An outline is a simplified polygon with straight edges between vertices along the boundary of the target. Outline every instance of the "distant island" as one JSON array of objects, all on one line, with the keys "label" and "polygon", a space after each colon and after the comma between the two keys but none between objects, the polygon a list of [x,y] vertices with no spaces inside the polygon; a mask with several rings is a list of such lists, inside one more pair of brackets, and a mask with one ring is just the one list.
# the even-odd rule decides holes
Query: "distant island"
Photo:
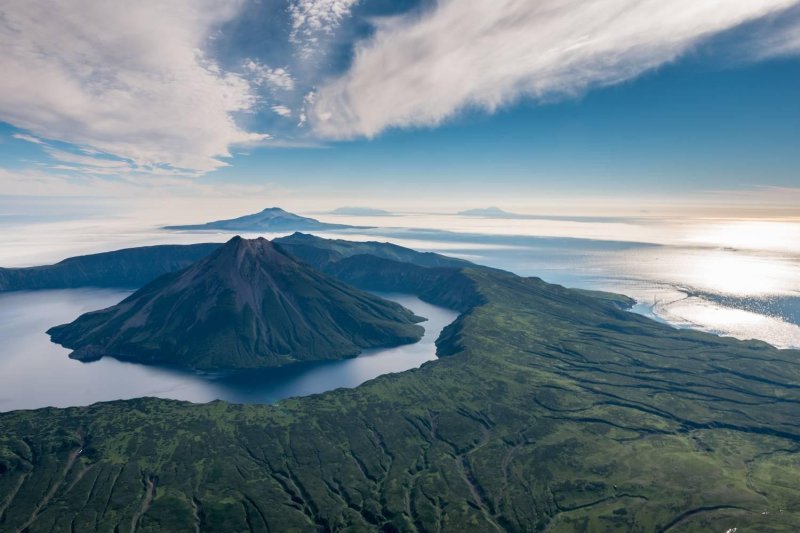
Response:
[{"label": "distant island", "polygon": [[315,231],[357,229],[365,229],[363,227],[340,224],[325,223],[313,218],[305,217],[288,212],[278,207],[273,207],[262,210],[261,212],[232,219],[219,220],[195,225],[187,225],[167,226],[162,229],[173,230],[190,231],[217,230],[237,232],[273,232],[296,231]]},{"label": "distant island", "polygon": [[638,219],[634,217],[616,216],[555,215],[532,215],[509,212],[494,206],[493,207],[469,209],[458,212],[457,216],[481,218],[509,219],[528,220],[542,220],[593,223],[629,223]]},{"label": "distant island", "polygon": [[456,213],[460,216],[479,217],[510,218],[518,218],[526,216],[508,212],[496,207],[488,207],[486,208],[480,208],[465,210]]},{"label": "distant island", "polygon": [[380,298],[339,281],[294,259],[269,241],[262,238],[251,240],[235,237],[206,258],[179,272],[162,276],[113,307],[84,314],[72,323],[52,328],[48,331],[53,341],[74,350],[72,358],[91,362],[107,355],[118,359],[151,364],[163,364],[204,371],[275,367],[298,362],[339,359],[356,356],[364,348],[391,346],[417,341],[425,331],[415,323],[423,320],[398,304]]},{"label": "distant island", "polygon": [[381,209],[365,207],[341,207],[331,211],[329,214],[343,216],[393,216],[392,212]]}]

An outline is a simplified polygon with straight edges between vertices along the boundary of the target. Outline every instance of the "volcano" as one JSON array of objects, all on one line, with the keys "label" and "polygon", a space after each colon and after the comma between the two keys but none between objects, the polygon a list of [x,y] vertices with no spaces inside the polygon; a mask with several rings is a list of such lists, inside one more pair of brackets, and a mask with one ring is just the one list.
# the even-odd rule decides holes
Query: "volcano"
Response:
[{"label": "volcano", "polygon": [[73,322],[49,329],[52,341],[74,350],[70,357],[85,361],[96,360],[104,356],[140,363],[166,365],[204,371],[275,367],[300,362],[332,360],[354,357],[366,348],[393,346],[417,341],[425,331],[416,323],[424,320],[401,306],[345,284],[290,257],[278,246],[262,238],[251,240],[235,237],[211,255],[178,272],[161,276],[113,307],[85,314]]}]

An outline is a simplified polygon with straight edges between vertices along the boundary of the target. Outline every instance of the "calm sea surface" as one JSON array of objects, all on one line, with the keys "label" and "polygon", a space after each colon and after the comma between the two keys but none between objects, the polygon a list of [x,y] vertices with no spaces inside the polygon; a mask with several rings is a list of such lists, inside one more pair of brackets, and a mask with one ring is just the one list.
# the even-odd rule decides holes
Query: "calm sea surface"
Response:
[{"label": "calm sea surface", "polygon": [[400,303],[428,320],[422,323],[426,333],[419,342],[394,348],[364,351],[359,357],[347,360],[228,375],[201,375],[156,367],[122,362],[107,357],[90,364],[68,359],[69,350],[50,342],[45,332],[49,327],[72,320],[84,312],[115,305],[130,292],[76,289],[69,290],[22,292],[0,294],[0,343],[3,347],[0,357],[0,411],[51,406],[60,407],[86,405],[100,401],[150,396],[200,402],[220,399],[238,403],[271,403],[287,397],[308,395],[342,387],[353,387],[380,375],[415,368],[425,362],[436,358],[434,342],[443,327],[457,318],[455,312],[425,303],[411,295],[381,295]]}]

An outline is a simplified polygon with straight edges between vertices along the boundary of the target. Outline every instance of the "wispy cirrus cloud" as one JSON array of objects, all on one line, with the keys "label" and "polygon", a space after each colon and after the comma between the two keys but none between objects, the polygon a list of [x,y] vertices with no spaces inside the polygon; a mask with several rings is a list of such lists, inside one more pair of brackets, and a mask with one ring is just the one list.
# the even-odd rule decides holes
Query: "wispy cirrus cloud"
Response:
[{"label": "wispy cirrus cloud", "polygon": [[736,189],[721,189],[704,191],[705,198],[712,198],[719,201],[731,203],[738,206],[745,205],[762,209],[766,212],[777,206],[791,207],[796,216],[800,216],[800,187],[769,185],[755,185]]},{"label": "wispy cirrus cloud", "polygon": [[[62,170],[56,165],[45,169],[37,169],[13,170],[0,168],[0,196],[104,197],[126,199],[141,197],[169,198],[174,197],[251,198],[287,192],[270,183],[254,184],[220,183],[207,183],[191,178],[161,173],[134,174],[115,172],[112,168],[105,172],[81,172],[85,167],[74,167],[66,164]],[[66,171],[63,173],[52,172],[51,169]]]},{"label": "wispy cirrus cloud", "polygon": [[224,71],[205,51],[216,28],[236,15],[244,0],[177,0],[165,3],[155,0],[141,0],[136,2],[75,0],[69,2],[10,0],[0,5],[0,72],[0,119],[42,138],[75,144],[130,161],[132,166],[141,169],[166,167],[200,174],[223,166],[232,146],[260,141],[266,137],[238,126],[234,115],[252,109],[257,99],[248,80],[240,75]]},{"label": "wispy cirrus cloud", "polygon": [[43,145],[45,143],[40,139],[31,135],[19,133],[15,133],[11,135],[13,138],[31,143],[39,145]]},{"label": "wispy cirrus cloud", "polygon": [[790,56],[800,54],[800,3],[793,8],[768,18],[743,39],[739,39],[733,47],[733,53],[739,56],[744,56],[756,61],[772,57]]},{"label": "wispy cirrus cloud", "polygon": [[45,151],[50,157],[59,162],[69,164],[67,165],[56,165],[51,167],[57,170],[72,170],[85,173],[102,174],[119,174],[132,172],[136,170],[130,162],[118,159],[104,158],[70,152],[46,146]]},{"label": "wispy cirrus cloud", "polygon": [[270,109],[278,115],[282,117],[292,117],[292,110],[284,105],[275,105]]},{"label": "wispy cirrus cloud", "polygon": [[283,67],[272,68],[250,58],[245,64],[245,69],[252,75],[251,80],[258,85],[263,85],[272,90],[290,91],[294,89],[295,85],[295,81],[288,69]]},{"label": "wispy cirrus cloud", "polygon": [[[309,117],[319,135],[334,138],[371,137],[390,127],[434,126],[470,107],[491,111],[522,98],[547,99],[577,95],[593,87],[604,86],[628,80],[677,58],[708,37],[799,4],[797,0],[568,0],[439,0],[430,11],[382,21],[371,39],[356,46],[353,64],[343,76],[321,87]],[[792,46],[785,35],[777,44]]]},{"label": "wispy cirrus cloud", "polygon": [[291,19],[290,41],[297,46],[301,56],[309,56],[313,54],[321,39],[332,34],[339,26],[346,17],[350,15],[352,9],[360,0],[292,0],[289,6],[289,12]]}]

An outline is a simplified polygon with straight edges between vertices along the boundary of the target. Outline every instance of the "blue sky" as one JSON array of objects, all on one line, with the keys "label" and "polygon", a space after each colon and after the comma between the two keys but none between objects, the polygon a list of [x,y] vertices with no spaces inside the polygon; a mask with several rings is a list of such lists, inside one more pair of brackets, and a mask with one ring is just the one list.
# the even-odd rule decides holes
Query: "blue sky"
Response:
[{"label": "blue sky", "polygon": [[152,196],[263,197],[277,203],[307,198],[316,205],[362,203],[403,209],[422,203],[471,206],[493,202],[536,211],[545,199],[607,200],[610,208],[629,202],[751,205],[766,210],[800,203],[800,2],[793,0],[681,0],[667,4],[653,0],[526,1],[232,0],[221,2],[175,1],[168,9],[146,0],[130,11],[124,3],[67,2],[12,2],[0,7],[0,69],[10,74],[0,84],[0,185],[6,195],[145,199]]}]

